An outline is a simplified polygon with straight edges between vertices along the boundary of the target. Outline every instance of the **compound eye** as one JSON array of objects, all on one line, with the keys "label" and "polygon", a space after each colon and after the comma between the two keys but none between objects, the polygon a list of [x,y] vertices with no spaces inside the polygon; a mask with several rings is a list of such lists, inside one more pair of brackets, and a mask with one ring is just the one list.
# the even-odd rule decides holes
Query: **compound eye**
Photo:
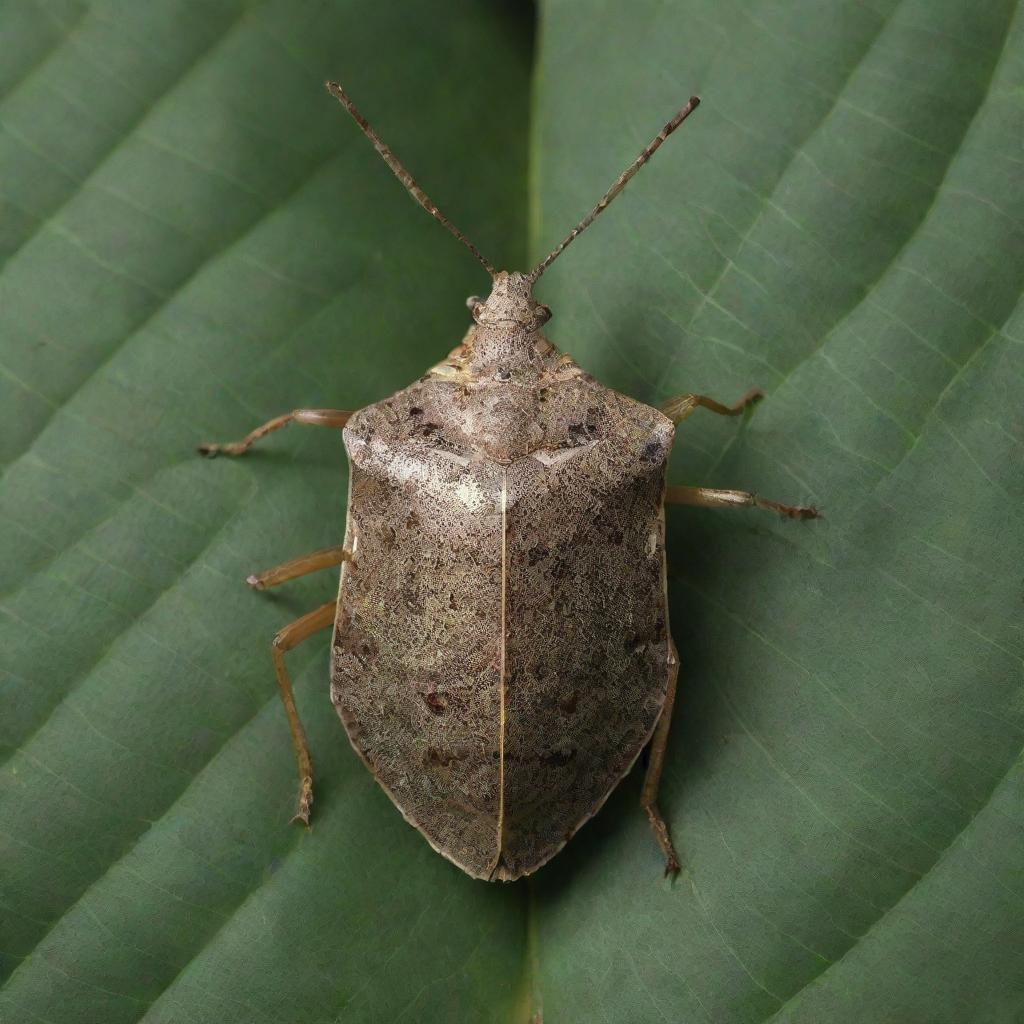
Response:
[{"label": "compound eye", "polygon": [[482,301],[479,296],[469,296],[466,301],[466,305],[469,310],[474,321],[479,322],[479,316],[484,307]]},{"label": "compound eye", "polygon": [[536,321],[538,325],[542,325],[548,322],[552,316],[552,312],[550,308],[545,305],[540,305],[536,307],[535,312]]}]

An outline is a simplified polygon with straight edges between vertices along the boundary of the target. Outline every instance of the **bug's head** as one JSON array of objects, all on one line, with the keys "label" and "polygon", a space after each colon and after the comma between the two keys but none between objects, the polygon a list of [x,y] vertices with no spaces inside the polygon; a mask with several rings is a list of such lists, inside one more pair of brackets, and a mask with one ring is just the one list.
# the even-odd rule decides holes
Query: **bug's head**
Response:
[{"label": "bug's head", "polygon": [[500,271],[495,274],[490,295],[484,300],[474,295],[467,299],[467,305],[475,322],[484,326],[506,326],[532,332],[537,330],[551,318],[551,308],[536,302],[533,296],[533,277],[521,273]]}]

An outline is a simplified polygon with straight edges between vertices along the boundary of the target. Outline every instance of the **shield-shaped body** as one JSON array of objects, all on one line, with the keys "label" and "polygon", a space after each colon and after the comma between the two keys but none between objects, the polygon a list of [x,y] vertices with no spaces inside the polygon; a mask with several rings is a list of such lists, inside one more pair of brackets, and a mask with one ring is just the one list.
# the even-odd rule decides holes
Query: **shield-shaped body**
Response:
[{"label": "shield-shaped body", "polygon": [[674,426],[661,412],[608,390],[564,358],[516,379],[474,383],[450,377],[445,365],[410,387],[355,414],[344,431],[351,471],[346,546],[355,556],[342,570],[333,647],[331,695],[354,747],[408,821],[420,830],[435,849],[475,877],[513,880],[545,863],[601,805],[649,740],[665,700],[671,654],[666,608],[662,494]]}]

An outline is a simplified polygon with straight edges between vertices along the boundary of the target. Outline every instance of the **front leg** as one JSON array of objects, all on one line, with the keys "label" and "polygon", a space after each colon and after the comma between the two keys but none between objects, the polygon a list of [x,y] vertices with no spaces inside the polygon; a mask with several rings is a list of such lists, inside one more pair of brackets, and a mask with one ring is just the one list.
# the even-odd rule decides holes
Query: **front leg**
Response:
[{"label": "front leg", "polygon": [[302,424],[338,428],[343,427],[352,415],[352,411],[317,409],[298,409],[277,417],[265,423],[251,432],[239,441],[227,443],[206,443],[198,446],[198,452],[211,458],[221,454],[236,456],[243,454],[257,441],[292,422]]},{"label": "front leg", "polygon": [[685,394],[669,399],[659,406],[660,411],[670,418],[677,425],[694,413],[697,408],[704,408],[722,416],[738,416],[763,397],[763,392],[757,388],[753,388],[732,405],[725,405],[710,397],[698,394]]},{"label": "front leg", "polygon": [[813,519],[821,517],[821,512],[815,506],[788,506],[746,491],[669,485],[666,489],[665,504],[679,504],[709,508],[755,507],[775,512],[780,515],[799,520]]}]

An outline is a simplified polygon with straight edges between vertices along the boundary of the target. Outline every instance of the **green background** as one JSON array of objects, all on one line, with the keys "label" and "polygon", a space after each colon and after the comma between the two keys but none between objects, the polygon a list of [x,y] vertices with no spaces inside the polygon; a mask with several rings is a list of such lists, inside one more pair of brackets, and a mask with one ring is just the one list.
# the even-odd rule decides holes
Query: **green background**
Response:
[{"label": "green background", "polygon": [[[751,1022],[1014,1022],[1024,1020],[1024,471],[1024,14],[1009,0],[630,0],[542,0],[538,11],[513,2],[370,3],[365,0],[5,0],[0,6],[0,1015],[4,1024],[427,1022]],[[406,825],[351,751],[328,700],[324,641],[289,655],[320,776],[313,830],[290,829],[295,768],[268,656],[273,631],[333,595],[332,573],[257,595],[243,585],[247,573],[341,539],[347,475],[336,435],[293,427],[241,461],[199,459],[196,442],[232,438],[292,406],[360,407],[406,384],[458,342],[467,322],[463,299],[487,285],[473,259],[408,199],[321,83],[338,77],[434,199],[495,263],[521,269],[552,247],[692,91],[705,103],[618,200],[543,278],[538,297],[555,309],[548,335],[603,381],[651,403],[690,389],[728,400],[759,384],[768,397],[741,425],[699,412],[681,428],[670,480],[755,489],[775,499],[821,503],[826,519],[803,525],[756,513],[669,510],[671,614],[683,670],[662,800],[686,870],[667,882],[631,778],[559,857],[528,882],[493,886],[465,878]]]}]

